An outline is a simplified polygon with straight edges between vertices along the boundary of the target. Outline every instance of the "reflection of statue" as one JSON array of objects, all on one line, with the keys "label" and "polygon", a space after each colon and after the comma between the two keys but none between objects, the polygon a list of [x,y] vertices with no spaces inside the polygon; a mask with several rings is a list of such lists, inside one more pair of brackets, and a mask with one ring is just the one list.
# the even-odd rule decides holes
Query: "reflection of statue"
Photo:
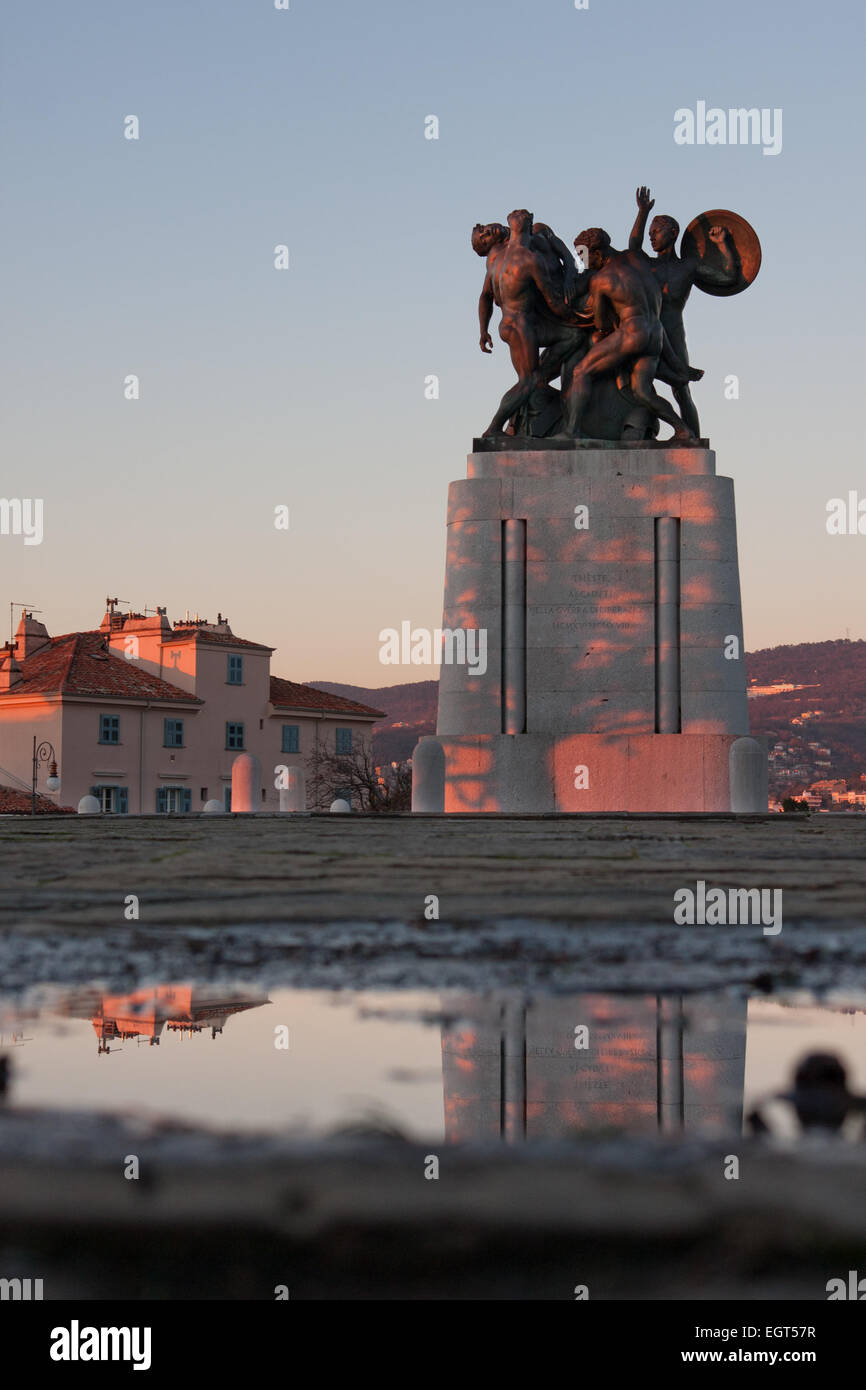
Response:
[{"label": "reflection of statue", "polygon": [[745,1057],[746,1003],[742,999],[665,996],[619,996],[594,993],[527,999],[519,991],[494,991],[486,996],[448,995],[443,1002],[442,1058],[446,1141],[451,1142],[503,1139],[508,1143],[614,1131],[644,1133],[718,1132],[741,1128]]},{"label": "reflection of statue", "polygon": [[[569,307],[565,295],[565,271],[548,234],[533,235],[532,215],[527,210],[516,210],[509,215],[509,235],[507,241],[497,236],[487,257],[487,273],[479,305],[482,350],[489,351],[492,345],[487,328],[494,303],[501,307],[500,337],[508,344],[518,381],[505,395],[485,434],[500,434],[509,419],[527,403],[535,388],[541,384],[554,364],[558,367],[566,357],[580,348],[585,328]],[[552,349],[545,361],[545,373],[538,373],[541,347]],[[551,265],[552,259],[559,268],[558,276]],[[495,235],[491,227],[488,232],[491,239]]]},{"label": "reflection of statue", "polygon": [[[680,226],[672,216],[658,214],[650,224],[649,238],[656,255],[653,259],[641,250],[647,217],[654,204],[647,187],[637,188],[636,195],[639,210],[629,240],[629,249],[643,257],[656,279],[662,294],[661,321],[676,354],[688,366],[688,355],[683,318],[683,311],[691,290],[699,274],[703,283],[726,287],[734,286],[740,276],[727,229],[723,226],[710,226],[708,237],[722,255],[722,267],[717,269],[700,261],[696,255],[677,256],[675,248]],[[670,384],[684,422],[696,437],[700,432],[698,414],[691,397],[689,383],[677,380],[662,363],[658,372],[659,379]]]},{"label": "reflection of statue", "polygon": [[660,320],[661,292],[654,283],[632,260],[631,253],[614,251],[607,232],[600,228],[590,228],[575,237],[575,245],[585,247],[592,276],[590,284],[590,303],[596,328],[593,344],[575,368],[569,385],[565,390],[565,435],[579,438],[582,418],[590,399],[593,378],[613,372],[620,373],[620,389],[627,383],[629,395],[652,415],[672,425],[675,440],[692,440],[692,433],[671,405],[655,391],[653,383],[664,347],[664,331]]}]

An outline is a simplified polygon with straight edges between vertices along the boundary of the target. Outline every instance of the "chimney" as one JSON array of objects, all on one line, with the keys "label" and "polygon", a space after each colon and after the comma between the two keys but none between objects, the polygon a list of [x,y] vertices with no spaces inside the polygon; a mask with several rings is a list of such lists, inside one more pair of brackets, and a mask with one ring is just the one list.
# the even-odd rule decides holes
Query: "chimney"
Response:
[{"label": "chimney", "polygon": [[15,657],[16,647],[14,643],[5,643],[0,657],[0,692],[8,691],[22,680],[22,669]]},{"label": "chimney", "polygon": [[50,643],[50,636],[44,624],[33,617],[31,612],[23,611],[16,633],[16,640],[14,646],[16,656],[23,661]]}]

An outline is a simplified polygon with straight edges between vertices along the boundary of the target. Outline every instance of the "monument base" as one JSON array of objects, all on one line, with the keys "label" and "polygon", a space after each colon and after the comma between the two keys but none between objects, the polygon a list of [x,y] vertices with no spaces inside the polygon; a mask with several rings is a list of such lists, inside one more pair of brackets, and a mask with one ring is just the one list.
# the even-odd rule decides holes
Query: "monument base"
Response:
[{"label": "monument base", "polygon": [[450,484],[437,734],[420,742],[413,758],[413,808],[419,811],[536,813],[567,812],[761,812],[767,809],[767,749],[750,736],[732,480],[716,474],[714,451],[700,444],[576,441],[516,441],[505,448],[497,438],[469,455],[466,477]]},{"label": "monument base", "polygon": [[767,757],[765,740],[727,734],[524,734],[516,735],[474,734],[424,737],[416,747],[413,762],[413,811],[435,812],[575,813],[628,812],[662,813],[767,811]]}]

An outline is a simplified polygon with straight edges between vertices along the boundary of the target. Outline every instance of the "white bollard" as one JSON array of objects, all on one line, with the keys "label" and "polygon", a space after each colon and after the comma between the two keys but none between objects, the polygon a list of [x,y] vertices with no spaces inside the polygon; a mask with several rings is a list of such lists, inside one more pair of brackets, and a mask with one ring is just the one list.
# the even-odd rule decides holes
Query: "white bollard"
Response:
[{"label": "white bollard", "polygon": [[91,795],[85,795],[79,801],[77,810],[79,815],[84,815],[101,814],[101,809],[100,804],[97,798]]},{"label": "white bollard", "polygon": [[237,755],[232,765],[231,804],[232,813],[255,813],[260,811],[262,781],[260,760],[253,755],[245,752]]},{"label": "white bollard", "polygon": [[412,812],[444,812],[444,807],[446,766],[444,751],[439,741],[435,737],[425,736],[415,747],[412,760]]},{"label": "white bollard", "polygon": [[203,813],[211,815],[220,815],[225,813],[224,803],[217,799],[210,799],[203,805]]},{"label": "white bollard", "polygon": [[351,807],[349,803],[343,799],[339,798],[332,802],[329,809],[331,813],[343,814],[351,812]]},{"label": "white bollard", "polygon": [[731,745],[729,754],[731,810],[736,813],[759,813],[768,811],[768,768],[766,750],[752,737],[744,736],[735,740]]},{"label": "white bollard", "polygon": [[305,774],[303,767],[293,766],[288,766],[285,770],[287,786],[279,790],[280,812],[306,812]]}]

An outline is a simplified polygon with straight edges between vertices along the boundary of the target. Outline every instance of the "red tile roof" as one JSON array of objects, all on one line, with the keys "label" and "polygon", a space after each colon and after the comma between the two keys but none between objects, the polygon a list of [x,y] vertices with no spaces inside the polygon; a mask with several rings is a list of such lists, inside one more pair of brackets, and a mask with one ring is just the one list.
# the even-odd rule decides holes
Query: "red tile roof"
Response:
[{"label": "red tile roof", "polygon": [[134,662],[106,652],[103,633],[97,631],[60,635],[22,662],[21,679],[8,690],[0,693],[0,703],[5,698],[38,693],[89,696],[100,698],[142,699],[193,704],[203,704],[200,699],[144,670]]},{"label": "red tile roof", "polygon": [[231,634],[215,632],[199,627],[194,626],[187,628],[181,627],[172,630],[171,634],[164,639],[164,645],[170,645],[176,642],[184,642],[196,638],[206,644],[254,649],[266,652],[273,652],[275,648],[247,640],[238,638]]},{"label": "red tile roof", "polygon": [[279,677],[270,676],[270,699],[274,706],[286,709],[308,709],[326,712],[356,714],[379,718],[385,717],[384,712],[354,701],[322,691],[310,686],[293,682]]},{"label": "red tile roof", "polygon": [[[0,785],[0,815],[9,814],[31,814],[31,793],[25,790]],[[36,803],[36,815],[55,814],[75,814],[73,808],[59,806],[48,798],[37,792]]]}]

